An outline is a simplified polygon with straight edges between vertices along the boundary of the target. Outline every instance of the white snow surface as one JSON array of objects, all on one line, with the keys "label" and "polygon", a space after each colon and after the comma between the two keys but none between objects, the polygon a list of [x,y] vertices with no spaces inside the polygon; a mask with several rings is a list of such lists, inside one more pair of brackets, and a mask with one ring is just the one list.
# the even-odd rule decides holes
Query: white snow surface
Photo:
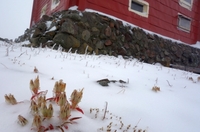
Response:
[{"label": "white snow surface", "polygon": [[46,23],[47,29],[49,29],[52,23],[52,21],[47,21]]},{"label": "white snow surface", "polygon": [[[40,91],[48,90],[47,98],[52,97],[52,92],[55,82],[61,79],[67,84],[66,89],[67,98],[69,99],[72,92],[75,89],[79,90],[83,88],[83,97],[78,106],[85,112],[83,113],[73,110],[70,117],[83,117],[75,122],[77,123],[68,124],[68,130],[64,128],[64,131],[75,132],[106,132],[111,122],[111,132],[117,131],[118,132],[133,132],[134,129],[138,130],[141,129],[146,132],[200,132],[200,91],[198,79],[199,75],[181,70],[164,67],[161,65],[152,65],[141,62],[135,59],[124,60],[121,56],[117,57],[102,55],[82,55],[54,50],[47,48],[29,48],[23,47],[19,44],[10,45],[0,41],[0,89],[0,115],[1,119],[0,124],[0,132],[23,132],[34,131],[32,124],[33,116],[30,111],[30,99],[32,95],[29,86],[30,80],[39,76],[40,82]],[[54,113],[52,119],[43,121],[42,126],[47,127],[51,124],[56,127],[62,123],[58,116],[59,112],[59,108],[56,103],[52,102],[54,109]],[[5,103],[4,94],[13,94],[16,99],[19,103],[15,105]],[[100,85],[95,81],[106,78],[112,80],[117,80],[117,83],[110,83],[106,88]],[[18,120],[18,115],[25,117],[28,121],[27,125],[23,126],[19,125]],[[106,102],[108,103],[106,119],[102,120],[105,110]],[[153,86],[160,86],[160,91],[156,92],[152,91]],[[128,83],[123,84],[119,83],[118,80],[123,80]],[[38,73],[33,72],[34,67],[38,69]],[[56,129],[51,132],[59,132],[61,129]],[[95,109],[90,113],[90,108]],[[124,126],[120,129],[122,122]],[[97,114],[96,109],[100,109]],[[128,130],[128,125],[131,125]]]}]

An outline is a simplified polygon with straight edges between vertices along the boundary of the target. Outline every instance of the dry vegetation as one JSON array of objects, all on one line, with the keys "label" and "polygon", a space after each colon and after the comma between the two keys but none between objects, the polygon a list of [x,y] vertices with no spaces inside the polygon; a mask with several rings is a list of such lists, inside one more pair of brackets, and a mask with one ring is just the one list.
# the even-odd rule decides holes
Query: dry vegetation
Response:
[{"label": "dry vegetation", "polygon": [[[55,83],[53,91],[53,97],[49,98],[46,98],[47,90],[45,91],[40,91],[39,93],[40,87],[40,83],[39,76],[37,76],[34,80],[30,80],[30,88],[32,95],[31,99],[30,100],[30,112],[33,116],[32,127],[34,127],[29,129],[34,130],[38,132],[44,132],[49,130],[58,129],[59,129],[64,132],[64,131],[63,127],[67,129],[68,129],[67,123],[68,124],[73,124],[75,119],[76,120],[82,118],[80,117],[75,117],[69,118],[72,116],[71,113],[72,110],[76,110],[82,113],[84,112],[78,107],[78,105],[82,98],[83,93],[83,89],[79,90],[81,91],[75,89],[72,93],[71,96],[70,100],[67,99],[65,90],[66,88],[66,82],[65,84],[62,80],[55,82]],[[61,122],[61,124],[59,125],[49,124],[49,126],[44,126],[44,122],[50,120],[55,112],[53,106],[57,105],[60,107],[59,111],[59,115],[58,117]],[[11,94],[7,95],[6,93],[5,97],[5,101],[9,104],[16,105],[19,103],[23,103],[21,102],[17,102],[14,96]],[[18,115],[18,122],[20,125],[25,126],[29,121],[21,115]]]},{"label": "dry vegetation", "polygon": [[96,108],[90,108],[90,114],[92,115],[93,119],[99,119],[99,118],[103,121],[110,122],[107,125],[103,126],[98,129],[98,132],[147,132],[148,126],[146,129],[142,129],[138,128],[138,125],[141,119],[138,121],[136,125],[129,124],[125,124],[123,121],[122,117],[116,115],[112,113],[108,110],[108,104],[107,101],[104,109]]}]

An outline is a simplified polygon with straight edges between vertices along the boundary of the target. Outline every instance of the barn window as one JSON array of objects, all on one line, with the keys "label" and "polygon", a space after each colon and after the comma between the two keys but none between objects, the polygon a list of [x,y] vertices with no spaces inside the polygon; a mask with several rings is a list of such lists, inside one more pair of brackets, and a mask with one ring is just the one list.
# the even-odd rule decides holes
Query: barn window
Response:
[{"label": "barn window", "polygon": [[192,10],[193,0],[179,0],[179,4],[183,7],[189,10]]},{"label": "barn window", "polygon": [[149,3],[143,0],[129,0],[129,11],[131,11],[139,15],[144,17],[148,17],[149,11]]},{"label": "barn window", "polygon": [[47,6],[46,4],[45,6],[43,6],[42,10],[41,8],[40,18],[42,18],[42,16],[46,14]]},{"label": "barn window", "polygon": [[188,32],[190,32],[191,26],[191,19],[187,17],[180,14],[178,16],[178,28],[181,30]]},{"label": "barn window", "polygon": [[51,5],[51,10],[55,9],[60,3],[60,0],[52,0]]}]

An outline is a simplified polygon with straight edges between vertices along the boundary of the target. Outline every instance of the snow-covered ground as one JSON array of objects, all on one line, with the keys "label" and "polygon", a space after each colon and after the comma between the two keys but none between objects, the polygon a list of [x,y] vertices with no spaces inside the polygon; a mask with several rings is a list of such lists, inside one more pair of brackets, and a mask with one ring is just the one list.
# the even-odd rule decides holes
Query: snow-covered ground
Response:
[{"label": "snow-covered ground", "polygon": [[[158,64],[152,65],[141,62],[135,59],[125,60],[121,57],[106,56],[102,55],[82,55],[57,51],[47,48],[28,48],[22,47],[18,44],[10,45],[0,41],[0,98],[0,132],[22,132],[35,131],[32,126],[33,116],[30,111],[30,99],[32,95],[29,86],[30,80],[39,76],[40,82],[40,91],[48,90],[47,98],[52,97],[55,82],[61,79],[67,84],[66,89],[67,98],[69,99],[72,92],[75,89],[79,90],[83,88],[83,96],[79,106],[84,112],[83,114],[75,110],[72,110],[71,117],[83,117],[74,121],[77,123],[68,124],[68,131],[63,127],[64,131],[75,132],[107,132],[108,127],[113,132],[130,132],[142,130],[142,132],[200,132],[200,91],[198,79],[199,75],[184,71],[164,67]],[[54,110],[53,117],[49,120],[44,120],[42,125],[47,128],[49,125],[58,126],[63,123],[59,118],[59,109],[58,104],[52,102]],[[16,99],[20,103],[13,105],[6,103],[4,95],[13,94]],[[115,83],[111,83],[106,87],[99,85],[96,81],[105,78],[118,81]],[[18,122],[18,115],[22,116],[28,120],[27,125],[21,126]],[[156,92],[151,89],[155,86],[160,87],[160,91]],[[38,73],[33,72],[35,66],[38,69]],[[119,83],[119,80],[127,81],[125,84]],[[105,113],[106,101],[107,103],[107,112]],[[59,129],[54,129],[55,132],[62,131]],[[104,113],[106,118],[103,121]]]}]

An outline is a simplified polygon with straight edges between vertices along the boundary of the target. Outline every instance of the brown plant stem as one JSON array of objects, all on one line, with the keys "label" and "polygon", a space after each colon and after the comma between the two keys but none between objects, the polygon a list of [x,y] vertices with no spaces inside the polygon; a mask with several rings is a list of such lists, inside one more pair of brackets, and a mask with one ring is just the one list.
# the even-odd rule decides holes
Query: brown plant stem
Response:
[{"label": "brown plant stem", "polygon": [[105,110],[104,113],[102,121],[103,120],[105,119],[107,110],[108,102],[106,102]]},{"label": "brown plant stem", "polygon": [[172,85],[168,82],[170,81],[166,80],[169,86],[172,87]]},{"label": "brown plant stem", "polygon": [[4,65],[5,64],[0,63],[2,65],[6,68],[8,69],[9,68]]}]

